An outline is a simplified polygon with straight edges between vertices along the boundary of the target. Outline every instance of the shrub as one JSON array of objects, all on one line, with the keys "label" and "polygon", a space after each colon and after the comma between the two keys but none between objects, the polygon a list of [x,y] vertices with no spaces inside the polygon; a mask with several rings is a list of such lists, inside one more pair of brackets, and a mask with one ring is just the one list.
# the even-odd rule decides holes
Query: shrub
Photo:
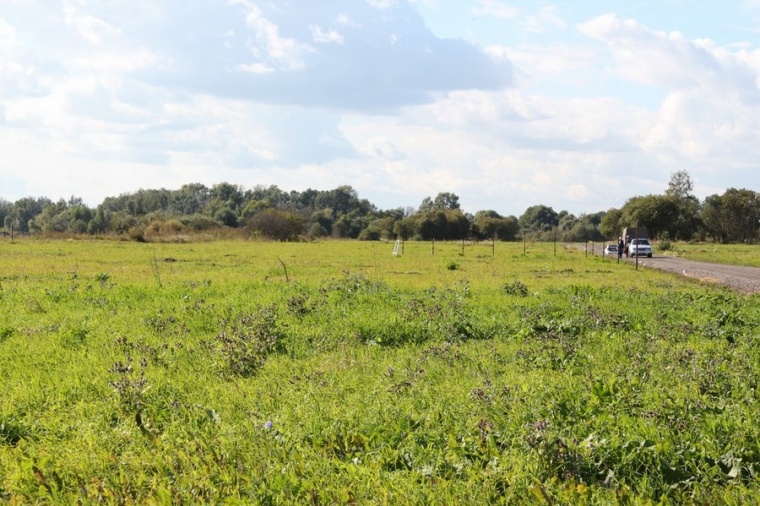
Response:
[{"label": "shrub", "polygon": [[136,226],[129,227],[128,234],[127,234],[130,240],[137,242],[146,242],[146,240],[142,229]]},{"label": "shrub", "polygon": [[277,350],[281,343],[282,334],[277,327],[277,316],[274,308],[269,307],[239,318],[236,322],[229,324],[216,336],[222,354],[226,360],[230,371],[234,374],[242,376],[250,376],[256,373],[264,364],[269,354]]},{"label": "shrub", "polygon": [[508,295],[513,295],[522,297],[526,297],[528,294],[528,289],[526,285],[518,280],[513,281],[515,282],[509,283],[505,283],[502,288],[503,292]]},{"label": "shrub", "polygon": [[358,237],[359,240],[368,241],[379,241],[382,237],[382,230],[373,226],[371,226],[361,231]]}]

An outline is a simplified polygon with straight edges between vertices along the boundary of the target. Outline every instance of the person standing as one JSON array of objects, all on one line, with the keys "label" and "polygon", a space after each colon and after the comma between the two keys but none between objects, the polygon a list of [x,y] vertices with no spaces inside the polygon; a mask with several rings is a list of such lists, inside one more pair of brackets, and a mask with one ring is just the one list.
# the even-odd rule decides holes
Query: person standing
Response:
[{"label": "person standing", "polygon": [[621,258],[623,254],[623,250],[625,246],[624,242],[621,236],[618,239],[618,244],[617,248],[618,252],[618,259],[620,259]]}]

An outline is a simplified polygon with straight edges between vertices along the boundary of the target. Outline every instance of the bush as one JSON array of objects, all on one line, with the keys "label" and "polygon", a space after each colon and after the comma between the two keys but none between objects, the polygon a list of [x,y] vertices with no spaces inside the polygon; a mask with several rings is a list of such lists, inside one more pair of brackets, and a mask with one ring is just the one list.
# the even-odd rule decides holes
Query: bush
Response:
[{"label": "bush", "polygon": [[136,226],[134,226],[129,228],[128,232],[128,236],[130,240],[137,242],[146,242],[146,240],[142,229]]},{"label": "bush", "polygon": [[504,284],[502,290],[505,294],[509,295],[513,295],[522,297],[526,297],[528,294],[528,289],[526,285],[518,280],[513,281],[515,282]]},{"label": "bush", "polygon": [[358,237],[359,240],[368,241],[379,241],[382,236],[382,231],[381,229],[371,226],[361,231]]},{"label": "bush", "polygon": [[282,335],[277,325],[277,315],[274,308],[269,307],[241,317],[236,321],[227,325],[216,337],[222,354],[225,358],[231,372],[236,375],[243,376],[250,376],[257,372],[264,364],[269,354],[273,353],[281,344]]},{"label": "bush", "polygon": [[183,225],[195,231],[207,230],[211,229],[218,228],[219,224],[213,219],[211,217],[199,214],[194,214],[181,217],[180,220]]},{"label": "bush", "polygon": [[299,214],[271,209],[267,209],[254,215],[249,219],[247,224],[249,229],[253,232],[272,239],[285,242],[297,240],[303,231],[304,225],[304,220]]}]

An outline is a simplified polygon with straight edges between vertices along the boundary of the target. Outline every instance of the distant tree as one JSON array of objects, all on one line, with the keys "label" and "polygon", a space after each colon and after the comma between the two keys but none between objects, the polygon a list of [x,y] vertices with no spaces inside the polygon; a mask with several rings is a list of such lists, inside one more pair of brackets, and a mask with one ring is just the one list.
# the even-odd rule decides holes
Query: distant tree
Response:
[{"label": "distant tree", "polygon": [[458,210],[449,210],[434,210],[423,213],[419,213],[413,217],[416,221],[415,234],[422,240],[455,240],[467,237],[470,227],[470,223],[466,216]]},{"label": "distant tree", "polygon": [[699,215],[700,201],[692,194],[693,188],[693,184],[687,171],[683,170],[672,173],[665,195],[675,200],[678,210],[678,214],[670,225],[668,231],[669,237],[679,240],[690,239],[696,234],[701,225]]},{"label": "distant tree", "polygon": [[433,202],[435,208],[437,209],[460,210],[459,198],[456,194],[449,192],[442,192],[438,193]]},{"label": "distant tree", "polygon": [[760,219],[760,194],[751,190],[730,188],[722,195],[713,195],[708,197],[703,205],[701,215],[702,221],[707,232],[713,239],[724,243],[731,242],[752,242],[757,238],[758,226]]},{"label": "distant tree", "polygon": [[363,229],[359,234],[357,238],[364,241],[378,241],[382,239],[383,235],[383,231],[375,225],[370,224],[368,227]]},{"label": "distant tree", "polygon": [[13,216],[15,224],[14,228],[21,232],[30,232],[30,224],[34,225],[34,220],[42,211],[45,206],[53,204],[51,200],[45,197],[40,197],[36,198],[30,197],[25,197],[14,202],[11,214]]},{"label": "distant tree", "polygon": [[238,209],[243,206],[244,196],[243,188],[239,185],[232,184],[225,182],[223,182],[213,185],[210,191],[210,198],[217,201],[225,204],[232,209]]},{"label": "distant tree", "polygon": [[620,209],[612,208],[606,212],[599,225],[599,232],[607,239],[614,240],[621,236],[622,229],[625,225],[622,224],[622,212]]},{"label": "distant tree", "polygon": [[418,212],[422,213],[437,210],[460,210],[459,198],[456,194],[449,192],[439,192],[433,200],[429,197],[425,197],[418,208]]},{"label": "distant tree", "polygon": [[646,227],[651,237],[656,238],[667,232],[669,237],[674,237],[673,229],[678,220],[680,213],[678,198],[666,195],[648,195],[646,196],[634,197],[628,200],[621,210],[623,226],[642,226]]},{"label": "distant tree", "polygon": [[665,195],[681,198],[687,198],[692,196],[693,186],[689,173],[685,170],[682,170],[671,173],[671,177]]},{"label": "distant tree", "polygon": [[271,185],[268,187],[261,185],[257,185],[251,190],[245,192],[244,200],[247,204],[253,201],[259,202],[262,208],[283,209],[287,208],[292,197],[275,185]]},{"label": "distant tree", "polygon": [[413,237],[415,233],[417,226],[417,221],[414,216],[410,216],[397,221],[394,223],[393,232],[397,238],[403,240],[407,240]]},{"label": "distant tree", "polygon": [[514,240],[519,232],[519,227],[517,219],[513,216],[507,217],[503,217],[493,210],[486,210],[484,211],[478,211],[473,218],[473,232],[476,237],[480,239],[487,239],[496,238],[503,241]]},{"label": "distant tree", "polygon": [[324,235],[331,235],[333,231],[334,217],[332,209],[322,209],[313,212],[309,219],[312,224],[317,224],[320,228],[324,230]]},{"label": "distant tree", "polygon": [[181,215],[192,215],[200,212],[207,206],[210,199],[211,192],[207,187],[200,183],[184,184],[180,189],[171,194],[170,205],[170,210]]},{"label": "distant tree", "polygon": [[526,211],[519,217],[519,224],[521,228],[537,231],[549,230],[555,227],[559,224],[559,216],[552,208],[544,205],[535,205],[526,209]]},{"label": "distant tree", "polygon": [[353,210],[361,210],[361,207],[357,192],[350,186],[344,185],[332,190],[320,193],[315,199],[315,204],[318,209],[331,209],[337,218],[338,217],[347,214]]},{"label": "distant tree", "polygon": [[422,213],[428,212],[433,210],[434,208],[433,200],[431,197],[427,196],[422,201],[417,211],[417,212]]},{"label": "distant tree", "polygon": [[247,227],[251,230],[269,238],[280,241],[292,241],[297,239],[303,233],[304,221],[302,217],[298,214],[286,211],[281,211],[273,209],[267,209],[254,215],[248,220]]},{"label": "distant tree", "polygon": [[11,202],[4,199],[0,197],[0,223],[4,223],[7,216],[12,212],[13,206]]},{"label": "distant tree", "polygon": [[213,217],[219,224],[230,227],[236,227],[238,224],[238,218],[236,213],[230,206],[226,205],[222,205],[216,208],[214,212]]}]

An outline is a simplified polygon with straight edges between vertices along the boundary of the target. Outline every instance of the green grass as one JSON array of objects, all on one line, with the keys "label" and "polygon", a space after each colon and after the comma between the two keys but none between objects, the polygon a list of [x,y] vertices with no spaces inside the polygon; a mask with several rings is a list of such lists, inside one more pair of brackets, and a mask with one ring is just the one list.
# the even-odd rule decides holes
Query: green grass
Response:
[{"label": "green grass", "polygon": [[[691,260],[732,265],[739,265],[756,267],[760,267],[760,245],[733,244],[729,245],[707,244],[672,243],[672,251],[665,253],[674,255]],[[658,246],[655,242],[655,248]]]},{"label": "green grass", "polygon": [[314,504],[657,503],[745,504],[757,499],[760,450],[756,392],[760,354],[756,332],[760,319],[758,296],[745,296],[632,265],[545,244],[526,244],[473,245],[437,243],[406,243],[403,257],[392,257],[393,244],[352,242],[281,244],[237,241],[177,244],[145,244],[99,241],[18,241],[0,243],[0,375],[3,379],[0,420],[0,499],[17,503],[177,503]]}]

